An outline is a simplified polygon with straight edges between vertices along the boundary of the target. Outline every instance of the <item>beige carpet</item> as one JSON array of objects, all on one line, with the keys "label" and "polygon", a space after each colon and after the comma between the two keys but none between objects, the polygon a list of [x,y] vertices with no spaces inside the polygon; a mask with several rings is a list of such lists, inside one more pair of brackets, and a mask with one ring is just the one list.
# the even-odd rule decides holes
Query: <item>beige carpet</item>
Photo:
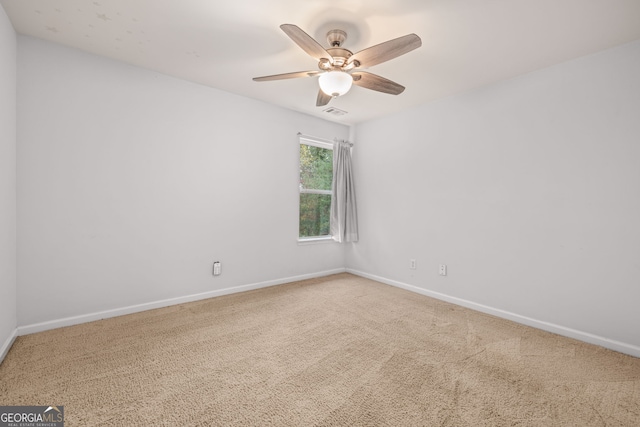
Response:
[{"label": "beige carpet", "polygon": [[253,426],[640,426],[640,359],[547,333],[348,274],[304,281],[19,337],[0,367],[0,405],[65,405],[66,426],[181,426],[186,425]]}]

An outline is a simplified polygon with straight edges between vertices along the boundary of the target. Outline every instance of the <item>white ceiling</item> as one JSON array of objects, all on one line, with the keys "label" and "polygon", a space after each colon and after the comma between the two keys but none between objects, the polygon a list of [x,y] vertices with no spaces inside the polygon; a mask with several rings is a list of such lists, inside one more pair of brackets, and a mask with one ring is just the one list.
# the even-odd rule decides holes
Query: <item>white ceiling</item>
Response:
[{"label": "white ceiling", "polygon": [[[177,77],[342,123],[353,124],[529,72],[640,38],[640,0],[253,0],[0,0],[17,32],[63,44]],[[368,70],[406,86],[406,91],[397,97],[357,87],[329,104],[349,113],[339,117],[323,112],[324,107],[315,107],[318,77],[254,83],[251,77],[317,69],[317,63],[282,32],[278,26],[284,23],[296,24],[326,47],[325,33],[332,28],[347,30],[348,38],[343,46],[354,52],[409,33],[420,35],[423,45],[419,49]]]}]

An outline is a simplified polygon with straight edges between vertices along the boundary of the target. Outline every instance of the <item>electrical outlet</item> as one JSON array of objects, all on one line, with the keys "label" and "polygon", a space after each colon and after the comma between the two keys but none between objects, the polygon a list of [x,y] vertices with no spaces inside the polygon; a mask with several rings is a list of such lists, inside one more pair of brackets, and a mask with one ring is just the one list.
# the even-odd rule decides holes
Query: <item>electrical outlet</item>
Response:
[{"label": "electrical outlet", "polygon": [[221,273],[221,264],[219,261],[215,261],[213,265],[213,275],[216,276],[220,275]]},{"label": "electrical outlet", "polygon": [[444,276],[448,275],[447,274],[447,266],[444,264],[440,264],[439,267],[439,275]]},{"label": "electrical outlet", "polygon": [[410,269],[414,269],[414,271],[417,267],[416,264],[416,260],[414,259],[410,259],[409,269],[410,267]]}]

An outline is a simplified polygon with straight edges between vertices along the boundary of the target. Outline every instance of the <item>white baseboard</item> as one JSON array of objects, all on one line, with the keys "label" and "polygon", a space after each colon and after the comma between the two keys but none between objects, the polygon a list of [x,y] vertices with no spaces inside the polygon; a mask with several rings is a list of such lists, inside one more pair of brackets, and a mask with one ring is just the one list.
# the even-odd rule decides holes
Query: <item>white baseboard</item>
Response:
[{"label": "white baseboard", "polygon": [[17,327],[17,333],[18,336],[79,324],[124,315],[195,301],[273,286],[298,281],[331,275],[346,272],[345,268],[335,269],[285,278],[277,279],[245,285],[206,292],[135,305],[92,313],[69,317],[28,325]]},{"label": "white baseboard", "polygon": [[382,277],[351,269],[346,269],[347,272],[356,275],[433,298],[475,310],[481,312],[529,326],[596,345],[636,357],[640,357],[640,347],[630,344],[614,340],[548,322],[538,320],[499,309],[494,308],[437,292],[432,291]]},{"label": "white baseboard", "polygon": [[18,333],[17,329],[14,329],[12,333],[5,341],[0,348],[0,364],[1,364],[8,353],[10,349],[18,335]]}]

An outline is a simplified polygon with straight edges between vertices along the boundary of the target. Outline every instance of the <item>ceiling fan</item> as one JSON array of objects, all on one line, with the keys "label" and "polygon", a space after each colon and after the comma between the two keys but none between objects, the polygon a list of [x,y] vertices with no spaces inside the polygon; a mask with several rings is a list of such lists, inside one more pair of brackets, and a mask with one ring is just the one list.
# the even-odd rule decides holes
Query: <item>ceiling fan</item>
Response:
[{"label": "ceiling fan", "polygon": [[347,38],[346,32],[338,29],[332,30],[327,33],[328,49],[323,48],[319,43],[297,26],[292,24],[284,24],[279,27],[309,55],[318,60],[318,70],[295,72],[253,78],[254,81],[268,81],[295,78],[319,76],[319,83],[320,89],[317,96],[316,106],[323,106],[328,104],[331,99],[346,94],[353,84],[364,88],[395,95],[402,93],[406,87],[385,78],[359,69],[373,66],[387,61],[407,53],[421,46],[421,39],[415,34],[411,34],[381,43],[358,52],[354,54],[341,46]]}]

